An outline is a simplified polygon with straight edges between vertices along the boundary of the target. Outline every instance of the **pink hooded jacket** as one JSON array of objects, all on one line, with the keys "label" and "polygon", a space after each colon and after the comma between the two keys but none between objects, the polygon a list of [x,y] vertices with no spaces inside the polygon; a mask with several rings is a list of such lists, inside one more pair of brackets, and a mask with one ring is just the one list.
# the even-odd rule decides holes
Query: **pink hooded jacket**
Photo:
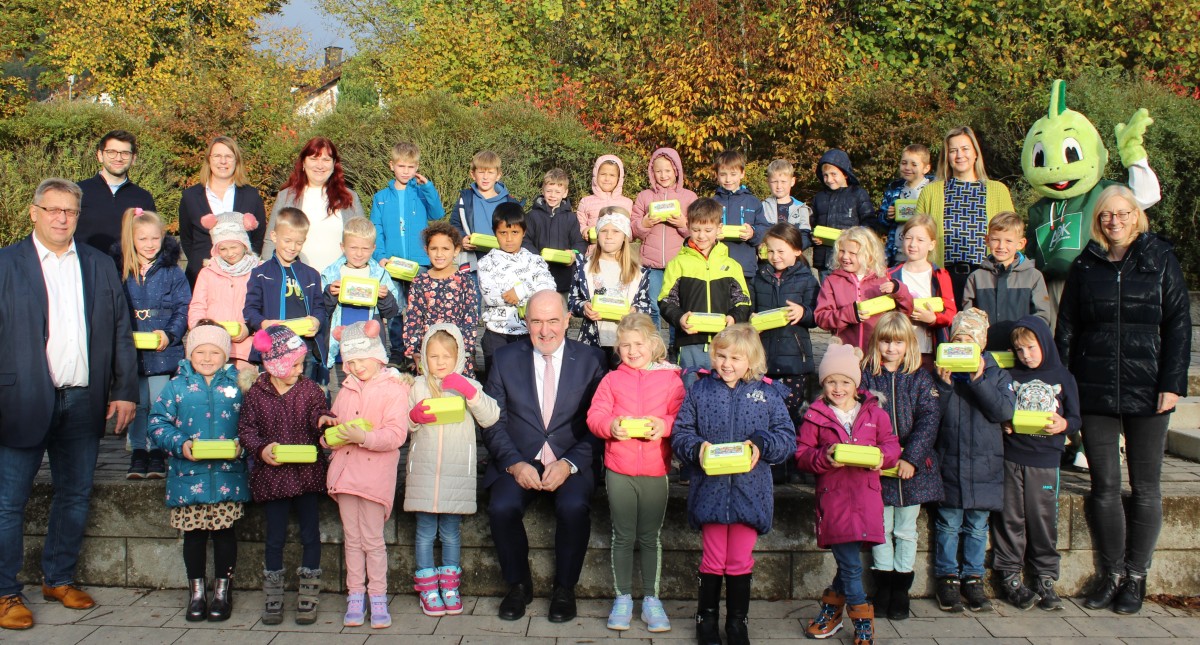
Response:
[{"label": "pink hooded jacket", "polygon": [[814,402],[805,413],[798,432],[796,458],[797,467],[816,474],[815,500],[817,545],[821,548],[852,542],[879,544],[884,542],[883,509],[880,475],[876,470],[853,466],[833,467],[825,455],[830,445],[840,443],[879,447],[883,456],[883,469],[897,465],[901,455],[899,439],[892,431],[888,414],[881,409],[876,396],[860,389],[861,409],[852,424],[852,432],[847,433],[823,397]]},{"label": "pink hooded jacket", "polygon": [[[622,363],[617,369],[608,373],[601,381],[594,395],[587,416],[588,427],[594,435],[605,441],[605,466],[622,475],[661,477],[667,475],[671,454],[668,438],[685,394],[678,366],[665,363],[652,364],[648,369],[634,369]],[[612,437],[611,426],[613,419],[623,416],[633,417],[654,416],[663,418],[665,425],[664,437],[651,441],[640,439],[617,440]]]},{"label": "pink hooded jacket", "polygon": [[[587,230],[596,225],[601,209],[608,206],[618,206],[632,212],[633,200],[623,195],[623,189],[625,178],[625,171],[622,160],[614,155],[602,155],[595,162],[592,173],[592,194],[581,199],[578,203],[577,215],[583,237],[587,239]],[[617,185],[611,193],[603,192],[597,182],[598,172],[602,164],[609,161],[614,162],[618,169],[618,178]]]},{"label": "pink hooded jacket", "polygon": [[[632,212],[632,225],[634,236],[641,241],[641,265],[656,269],[662,269],[676,256],[689,233],[686,224],[686,211],[689,205],[697,199],[697,195],[684,187],[684,172],[679,154],[673,148],[658,148],[650,157],[647,170],[651,188],[642,191],[637,195]],[[643,226],[643,222],[651,202],[677,199],[684,213],[684,226],[676,228],[666,223],[647,222]],[[676,171],[676,184],[670,188],[661,188],[654,179],[653,162],[660,157],[665,157],[670,161]],[[655,298],[659,294],[652,294]]]},{"label": "pink hooded jacket", "polygon": [[[241,276],[230,276],[218,268],[217,263],[213,261],[199,271],[193,291],[193,295],[188,311],[188,329],[194,328],[199,321],[207,318],[218,322],[235,321],[244,323],[243,311],[247,292],[247,285],[252,272]],[[252,339],[252,334],[242,341],[233,343],[230,358],[247,360],[250,354]]]},{"label": "pink hooded jacket", "polygon": [[827,276],[818,295],[814,316],[817,325],[841,338],[844,343],[860,348],[865,353],[878,317],[873,315],[864,321],[859,318],[856,303],[882,295],[880,288],[884,283],[892,282],[895,286],[892,296],[896,301],[896,308],[907,315],[912,313],[913,307],[912,296],[903,282],[874,274],[867,275],[860,281],[856,275],[839,268]]},{"label": "pink hooded jacket", "polygon": [[362,417],[373,424],[373,429],[365,434],[365,442],[360,445],[348,443],[334,449],[330,457],[327,478],[327,490],[330,495],[351,494],[385,506],[385,517],[390,516],[396,492],[397,475],[400,456],[399,449],[406,439],[408,431],[408,396],[412,378],[386,366],[370,381],[364,382],[348,373],[331,410],[340,423]]}]

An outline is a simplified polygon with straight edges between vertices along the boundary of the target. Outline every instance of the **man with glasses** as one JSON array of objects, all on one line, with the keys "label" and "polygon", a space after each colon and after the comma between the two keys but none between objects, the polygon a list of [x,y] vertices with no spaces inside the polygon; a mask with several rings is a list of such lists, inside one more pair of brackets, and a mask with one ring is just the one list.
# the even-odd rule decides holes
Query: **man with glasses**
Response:
[{"label": "man with glasses", "polygon": [[96,175],[77,183],[83,192],[82,206],[76,233],[80,241],[107,254],[111,252],[113,245],[120,242],[120,226],[124,212],[129,208],[139,207],[149,211],[156,211],[154,200],[150,193],[130,180],[128,174],[137,157],[137,143],[135,135],[123,130],[114,130],[105,134],[98,143],[96,155],[101,167]]},{"label": "man with glasses", "polygon": [[80,214],[81,189],[67,179],[47,179],[38,186],[28,211],[34,227],[31,236],[0,250],[0,372],[0,546],[0,629],[26,629],[33,626],[33,617],[24,602],[18,577],[22,569],[25,508],[44,454],[48,452],[53,492],[41,559],[43,597],[72,609],[90,609],[96,602],[75,584],[76,568],[87,519],[96,461],[107,419],[114,419],[118,434],[133,420],[138,393],[138,378],[127,303],[114,263],[106,255],[73,240]]}]

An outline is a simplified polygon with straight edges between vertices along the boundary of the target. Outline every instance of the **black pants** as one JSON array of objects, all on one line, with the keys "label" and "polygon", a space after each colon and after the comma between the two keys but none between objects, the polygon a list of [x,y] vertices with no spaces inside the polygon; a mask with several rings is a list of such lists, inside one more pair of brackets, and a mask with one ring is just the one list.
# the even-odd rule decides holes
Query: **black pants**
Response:
[{"label": "black pants", "polygon": [[[1161,474],[1168,425],[1170,414],[1143,417],[1084,415],[1082,435],[1089,465],[1092,489],[1090,501],[1092,532],[1105,572],[1145,574],[1149,569],[1162,524]],[[1127,514],[1122,501],[1119,447],[1119,437],[1123,434],[1126,440],[1126,460],[1132,493]]]},{"label": "black pants", "polygon": [[[587,549],[590,532],[590,501],[594,486],[591,474],[582,468],[579,473],[569,476],[557,490],[549,493],[526,490],[520,487],[512,476],[505,474],[491,486],[488,510],[493,540],[504,580],[509,586],[530,579],[527,535],[523,521],[526,508],[539,495],[553,496],[556,518],[555,537],[555,585],[569,589],[573,589],[579,579]],[[539,477],[542,469],[538,463]]]},{"label": "black pants", "polygon": [[492,358],[496,350],[504,346],[521,340],[527,337],[527,334],[511,335],[495,332],[489,329],[485,329],[482,339],[482,344],[484,359],[484,369],[490,369],[492,364]]},{"label": "black pants", "polygon": [[956,262],[952,263],[948,263],[945,268],[949,272],[956,304],[960,312],[964,309],[963,304],[963,295],[966,283],[970,273],[979,268],[982,265],[963,262]]},{"label": "black pants", "polygon": [[1021,572],[1027,560],[1038,576],[1048,576],[1058,580],[1060,556],[1056,549],[1058,508],[1059,472],[1057,468],[1037,468],[1005,461],[1004,500],[999,520],[994,522],[993,549],[994,560],[993,569],[1000,573]]},{"label": "black pants", "polygon": [[263,504],[266,516],[265,557],[265,568],[270,571],[283,570],[283,551],[286,540],[290,512],[294,507],[296,511],[302,548],[302,566],[309,569],[319,569],[321,565],[321,550],[318,503],[321,495],[316,493],[307,493],[299,496],[269,501]]},{"label": "black pants", "polygon": [[234,528],[230,527],[225,529],[215,530],[198,529],[184,532],[183,545],[183,552],[186,571],[189,579],[205,578],[207,571],[207,544],[210,537],[213,545],[214,563],[214,577],[219,578],[231,578],[235,569],[237,557],[237,543]]}]

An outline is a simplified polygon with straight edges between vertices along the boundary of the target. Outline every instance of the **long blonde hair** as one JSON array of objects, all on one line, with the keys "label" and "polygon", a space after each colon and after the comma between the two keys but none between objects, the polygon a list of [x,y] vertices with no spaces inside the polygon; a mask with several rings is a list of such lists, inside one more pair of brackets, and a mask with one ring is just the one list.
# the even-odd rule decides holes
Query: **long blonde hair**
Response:
[{"label": "long blonde hair", "polygon": [[616,333],[618,346],[622,334],[636,333],[641,334],[643,338],[652,348],[651,364],[661,362],[666,358],[667,349],[651,317],[647,314],[640,312],[631,312],[622,318],[618,323]]},{"label": "long blonde hair", "polygon": [[905,353],[899,371],[905,374],[912,374],[921,368],[922,359],[914,327],[905,315],[898,311],[890,311],[881,316],[870,338],[869,352],[865,352],[862,362],[863,369],[874,375],[878,375],[882,372],[883,362],[878,346],[879,342],[902,341],[906,343]]},{"label": "long blonde hair", "polygon": [[142,280],[141,267],[142,263],[137,253],[135,242],[134,229],[139,226],[151,224],[157,226],[161,235],[165,238],[165,232],[163,223],[157,213],[139,208],[128,208],[123,215],[120,244],[121,248],[122,266],[121,276],[123,281],[132,278]]},{"label": "long blonde hair", "polygon": [[[617,262],[621,270],[620,277],[622,285],[629,285],[640,279],[641,266],[638,255],[633,252],[630,238],[627,236],[617,254]],[[587,272],[591,274],[597,274],[601,272],[601,252],[598,243],[587,265]],[[616,206],[608,206],[601,209],[598,214],[600,218],[610,214],[619,214],[624,216],[628,219],[630,215],[626,209]],[[599,229],[597,229],[597,240],[599,236]]]},{"label": "long blonde hair", "polygon": [[983,182],[989,181],[985,170],[982,152],[976,136],[971,127],[963,125],[950,129],[946,134],[943,140],[943,144],[936,171],[936,179],[946,181],[954,176],[950,165],[949,156],[950,139],[959,136],[967,136],[973,146],[976,154],[976,159],[974,163],[974,170],[977,180]]},{"label": "long blonde hair", "polygon": [[834,248],[835,256],[839,253],[845,243],[850,242],[857,243],[859,247],[858,256],[868,275],[874,274],[880,277],[886,277],[887,272],[883,247],[875,233],[865,227],[857,226],[843,231],[835,243]]}]

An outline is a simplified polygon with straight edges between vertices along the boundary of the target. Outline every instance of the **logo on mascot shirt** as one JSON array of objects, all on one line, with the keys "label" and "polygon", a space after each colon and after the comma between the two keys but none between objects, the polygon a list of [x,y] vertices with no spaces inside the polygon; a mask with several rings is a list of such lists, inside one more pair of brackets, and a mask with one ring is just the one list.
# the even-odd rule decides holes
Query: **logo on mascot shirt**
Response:
[{"label": "logo on mascot shirt", "polygon": [[1083,245],[1082,227],[1083,217],[1082,211],[1060,215],[1053,220],[1053,226],[1049,221],[1040,225],[1035,229],[1039,248],[1044,249],[1051,254],[1061,249],[1066,250],[1081,250]]}]

